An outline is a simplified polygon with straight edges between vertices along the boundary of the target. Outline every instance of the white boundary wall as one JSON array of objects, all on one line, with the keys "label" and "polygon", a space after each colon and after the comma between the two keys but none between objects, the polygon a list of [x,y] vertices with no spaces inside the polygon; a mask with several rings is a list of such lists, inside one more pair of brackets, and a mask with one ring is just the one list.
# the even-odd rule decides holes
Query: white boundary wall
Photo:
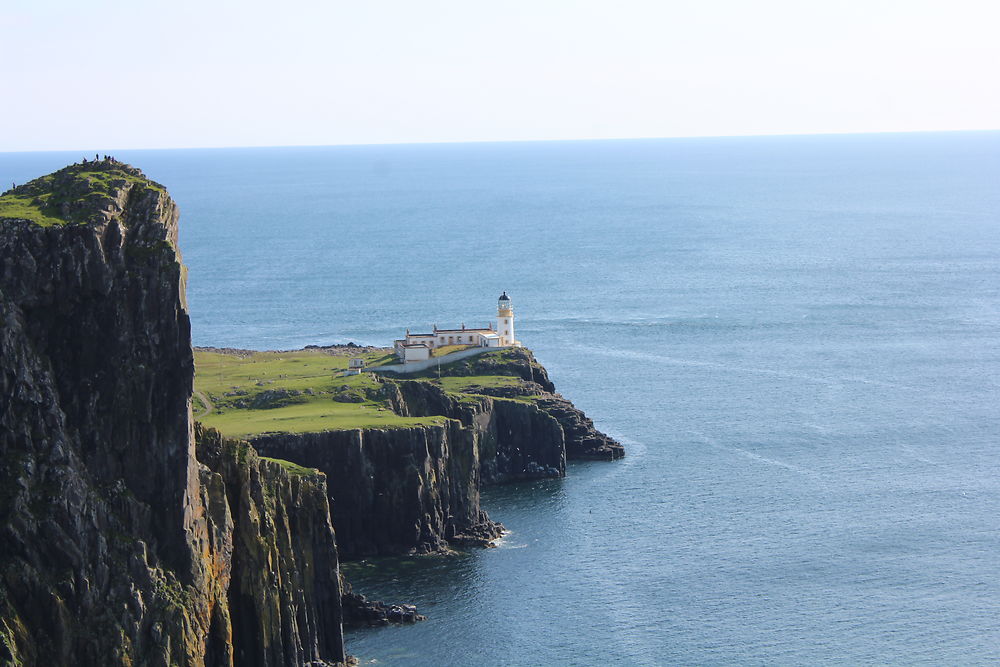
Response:
[{"label": "white boundary wall", "polygon": [[405,374],[420,372],[437,367],[439,363],[443,365],[494,350],[503,349],[502,347],[478,347],[459,351],[448,354],[442,357],[435,357],[427,360],[414,362],[403,364],[387,365],[372,367],[368,367],[364,370],[372,372],[391,372]]}]

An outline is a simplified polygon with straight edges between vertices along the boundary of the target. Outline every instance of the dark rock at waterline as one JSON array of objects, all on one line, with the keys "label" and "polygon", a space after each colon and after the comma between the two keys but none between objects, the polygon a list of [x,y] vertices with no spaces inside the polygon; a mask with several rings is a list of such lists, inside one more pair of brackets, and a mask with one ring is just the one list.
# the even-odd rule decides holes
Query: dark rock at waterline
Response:
[{"label": "dark rock at waterline", "polygon": [[345,627],[378,627],[393,624],[410,624],[426,620],[426,616],[419,614],[415,606],[407,604],[387,604],[380,601],[369,601],[366,596],[354,593],[350,585],[346,582],[342,582],[343,590],[343,621]]}]

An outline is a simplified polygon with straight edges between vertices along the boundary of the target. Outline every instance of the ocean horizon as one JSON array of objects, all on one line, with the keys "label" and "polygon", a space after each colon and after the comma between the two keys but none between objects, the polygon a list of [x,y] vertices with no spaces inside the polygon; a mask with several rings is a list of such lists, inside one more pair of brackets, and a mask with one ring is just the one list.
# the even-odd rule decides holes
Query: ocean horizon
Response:
[{"label": "ocean horizon", "polygon": [[[548,370],[557,389],[627,448],[626,460],[570,464],[566,478],[490,487],[483,492],[484,508],[510,531],[498,548],[451,556],[367,560],[343,566],[356,590],[376,599],[416,604],[429,620],[412,626],[349,631],[346,647],[365,664],[409,665],[524,664],[990,664],[1000,660],[1000,457],[1000,187],[1000,131],[954,132],[114,151],[166,187],[181,209],[180,247],[187,269],[193,344],[266,350],[346,343],[387,346],[407,328],[482,324],[495,317],[496,297],[505,290],[515,302],[518,337]],[[90,155],[76,151],[0,153],[0,183],[22,183]]]}]

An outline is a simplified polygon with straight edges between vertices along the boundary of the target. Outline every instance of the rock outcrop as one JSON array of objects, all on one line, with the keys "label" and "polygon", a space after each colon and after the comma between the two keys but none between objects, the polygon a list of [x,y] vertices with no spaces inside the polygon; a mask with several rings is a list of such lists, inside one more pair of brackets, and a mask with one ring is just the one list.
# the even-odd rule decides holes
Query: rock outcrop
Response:
[{"label": "rock outcrop", "polygon": [[209,484],[208,507],[231,508],[233,529],[230,538],[233,545],[227,603],[231,621],[235,664],[249,666],[318,664],[330,656],[343,656],[341,593],[336,543],[330,515],[324,474],[261,458],[249,443],[223,438],[218,432],[196,425],[197,455],[219,480]]},{"label": "rock outcrop", "polygon": [[521,383],[499,387],[469,387],[465,393],[448,392],[430,380],[384,380],[382,390],[397,414],[409,417],[444,416],[448,421],[443,425],[388,429],[360,429],[303,434],[264,434],[250,439],[259,452],[325,471],[341,557],[350,560],[367,556],[443,551],[458,545],[484,545],[499,536],[501,527],[490,520],[479,504],[480,485],[565,475],[567,457],[613,459],[623,456],[622,446],[594,428],[593,423],[567,400],[554,393],[551,381],[527,350],[510,350],[504,363],[491,358],[463,360],[458,376],[499,372],[521,378]]},{"label": "rock outcrop", "polygon": [[[469,357],[456,362],[447,363],[442,367],[448,376],[460,377],[502,375],[520,378],[524,383],[534,383],[543,392],[554,392],[555,388],[548,376],[546,369],[538,363],[528,348],[507,348],[498,356],[493,353]],[[405,380],[412,376],[393,373],[386,373],[385,375]],[[423,377],[431,377],[431,375],[424,373]]]},{"label": "rock outcrop", "polygon": [[542,477],[557,477],[565,475],[566,461],[565,439],[558,422],[531,402],[477,394],[454,395],[448,393],[432,382],[425,380],[395,381],[400,396],[398,411],[405,416],[421,416],[442,415],[459,422],[474,434],[477,446],[481,477],[484,483],[498,483]]},{"label": "rock outcrop", "polygon": [[622,445],[609,436],[597,430],[591,419],[568,400],[558,394],[549,393],[537,396],[534,401],[539,410],[555,419],[561,427],[564,434],[567,458],[573,460],[589,459],[610,461],[624,457],[624,449]]},{"label": "rock outcrop", "polygon": [[341,579],[343,611],[343,623],[345,627],[378,627],[393,624],[410,624],[426,620],[426,616],[419,614],[415,606],[407,604],[389,604],[378,601],[369,600],[366,596],[354,593],[349,583]]},{"label": "rock outcrop", "polygon": [[[343,660],[336,553],[323,514],[321,477],[294,480],[279,466],[218,453],[211,468],[196,460],[191,407],[193,364],[182,266],[176,249],[178,210],[163,188],[129,166],[106,160],[67,168],[4,194],[0,223],[0,663],[23,665],[199,665],[336,663]],[[250,572],[259,558],[268,559],[268,572]],[[259,596],[250,609],[242,608],[248,594]]]},{"label": "rock outcrop", "polygon": [[515,386],[495,387],[470,387],[465,389],[465,393],[480,394],[511,398],[529,398],[542,411],[557,420],[564,431],[566,456],[569,460],[580,459],[615,460],[624,457],[624,448],[617,441],[596,429],[592,421],[569,401],[557,393],[544,367],[537,362],[530,350],[521,348],[506,351],[502,360],[484,357],[474,359],[467,371],[456,369],[456,374],[479,375],[493,374],[517,376],[523,381]]},{"label": "rock outcrop", "polygon": [[489,520],[479,504],[479,454],[475,433],[454,420],[442,425],[392,429],[360,429],[301,434],[273,434],[254,437],[251,444],[263,454],[316,468],[326,473],[334,525],[337,531],[339,552],[342,558],[408,553],[424,553],[446,550],[449,539],[459,542],[486,542],[499,536],[502,527]]}]

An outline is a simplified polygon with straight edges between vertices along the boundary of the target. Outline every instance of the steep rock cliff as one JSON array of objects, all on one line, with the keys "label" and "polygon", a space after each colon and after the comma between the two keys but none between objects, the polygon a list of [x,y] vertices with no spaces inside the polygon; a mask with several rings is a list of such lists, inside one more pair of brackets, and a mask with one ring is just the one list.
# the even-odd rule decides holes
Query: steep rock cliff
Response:
[{"label": "steep rock cliff", "polygon": [[[519,378],[521,382],[507,386],[484,386],[468,385],[461,391],[469,395],[484,395],[510,399],[527,398],[543,412],[554,418],[564,431],[566,456],[569,460],[578,459],[614,460],[624,457],[624,449],[617,441],[596,429],[591,419],[557,392],[544,367],[538,363],[531,351],[525,348],[505,349],[501,355],[487,354],[444,365],[443,374],[452,377],[500,376]],[[439,403],[426,404],[418,401],[401,408],[414,416],[444,414],[461,418],[449,411],[448,405]],[[414,382],[407,376],[393,375],[403,387]],[[421,379],[433,379],[433,374],[424,373]]]},{"label": "steep rock cliff", "polygon": [[527,349],[513,349],[445,365],[444,374],[450,377],[486,378],[499,376],[517,378],[517,382],[495,386],[466,385],[463,391],[447,391],[432,377],[383,379],[379,391],[396,414],[407,417],[445,416],[449,421],[444,425],[386,429],[371,428],[299,434],[263,434],[250,439],[262,454],[318,468],[329,476],[328,488],[341,557],[351,559],[365,556],[442,551],[455,544],[482,544],[499,535],[499,529],[479,506],[479,487],[485,484],[565,475],[567,458],[617,459],[625,454],[621,445],[595,428],[591,420],[557,393],[545,370]]},{"label": "steep rock cliff", "polygon": [[496,398],[485,395],[460,395],[450,394],[431,382],[424,380],[394,381],[399,393],[398,408],[401,414],[408,416],[443,415],[459,421],[474,433],[480,462],[480,474],[484,483],[496,483],[541,477],[565,476],[566,455],[564,435],[558,421],[531,403],[505,398]]},{"label": "steep rock cliff", "polygon": [[479,454],[475,432],[453,420],[445,424],[413,428],[381,429],[360,429],[301,434],[267,434],[252,439],[253,446],[264,455],[288,460],[326,472],[333,519],[337,531],[339,552],[344,559],[380,554],[421,553],[445,550],[449,540],[460,542],[482,542],[499,536],[501,527],[490,520],[479,506]]},{"label": "steep rock cliff", "polygon": [[197,456],[222,482],[209,486],[209,506],[229,506],[233,519],[231,580],[228,597],[236,664],[249,666],[314,664],[332,656],[343,661],[339,567],[327,496],[325,474],[260,458],[248,443],[224,438],[216,431],[196,426]]},{"label": "steep rock cliff", "polygon": [[558,394],[547,393],[537,396],[534,401],[536,406],[559,423],[564,433],[567,459],[615,460],[624,457],[624,447],[612,438],[596,429],[592,420],[568,400]]},{"label": "steep rock cliff", "polygon": [[484,544],[499,536],[501,527],[490,520],[478,503],[481,484],[564,475],[566,462],[565,438],[557,420],[530,402],[484,396],[452,396],[429,381],[385,381],[394,411],[403,416],[444,415],[450,419],[443,425],[388,429],[359,429],[300,434],[263,434],[250,440],[263,455],[285,459],[320,469],[328,475],[331,507],[341,556],[346,559],[375,555],[441,551],[458,544]]},{"label": "steep rock cliff", "polygon": [[[205,665],[263,664],[243,659],[246,638],[255,632],[268,634],[267,621],[242,630],[230,604],[234,571],[242,578],[240,531],[257,505],[231,502],[225,476],[199,463],[195,456],[190,404],[193,368],[182,268],[176,248],[178,210],[163,188],[129,166],[106,160],[69,167],[0,196],[0,561],[0,662],[25,665]],[[268,664],[300,664],[299,659],[326,649],[325,661],[343,661],[342,642],[299,630],[283,637],[282,649]],[[283,499],[295,491],[266,465],[259,487]],[[332,567],[332,594],[339,600],[335,553],[321,566]],[[338,612],[309,609],[308,618],[333,618],[339,634]],[[221,468],[232,478],[239,477],[228,463]],[[304,648],[315,636],[318,649]]]}]

